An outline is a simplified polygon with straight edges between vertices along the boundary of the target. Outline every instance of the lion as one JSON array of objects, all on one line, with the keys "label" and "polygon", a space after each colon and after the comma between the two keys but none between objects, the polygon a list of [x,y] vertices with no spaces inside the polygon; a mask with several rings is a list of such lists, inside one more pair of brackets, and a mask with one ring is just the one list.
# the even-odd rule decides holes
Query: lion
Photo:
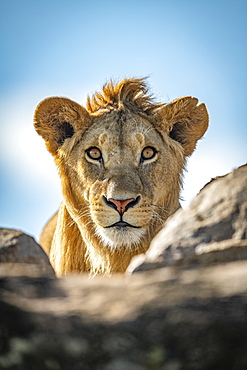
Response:
[{"label": "lion", "polygon": [[182,97],[167,104],[157,103],[149,92],[145,78],[126,78],[116,84],[111,80],[104,85],[101,92],[97,92],[87,99],[86,108],[67,98],[59,97],[47,98],[37,106],[34,116],[34,125],[38,134],[44,138],[48,150],[53,156],[59,172],[63,199],[58,212],[48,223],[41,236],[40,243],[49,256],[57,276],[73,273],[83,273],[108,275],[125,272],[133,256],[146,252],[152,239],[163,226],[168,217],[174,213],[180,206],[179,198],[182,185],[182,178],[187,158],[194,151],[197,142],[206,132],[208,125],[208,114],[205,104],[198,104],[198,99],[190,96]]}]

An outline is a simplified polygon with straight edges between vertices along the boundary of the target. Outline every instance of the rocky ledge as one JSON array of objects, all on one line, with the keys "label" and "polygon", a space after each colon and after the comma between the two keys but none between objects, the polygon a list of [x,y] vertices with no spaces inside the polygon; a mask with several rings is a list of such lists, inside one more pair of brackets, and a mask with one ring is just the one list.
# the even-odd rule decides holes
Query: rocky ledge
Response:
[{"label": "rocky ledge", "polygon": [[84,275],[78,275],[57,279],[54,274],[47,258],[38,244],[30,237],[18,231],[1,229],[0,245],[0,369],[19,370],[160,370],[207,369],[213,370],[247,370],[247,236],[246,228],[247,192],[247,166],[243,166],[229,174],[214,180],[203,189],[186,210],[180,210],[170,218],[164,228],[153,241],[147,254],[133,260],[126,275],[91,279]]}]

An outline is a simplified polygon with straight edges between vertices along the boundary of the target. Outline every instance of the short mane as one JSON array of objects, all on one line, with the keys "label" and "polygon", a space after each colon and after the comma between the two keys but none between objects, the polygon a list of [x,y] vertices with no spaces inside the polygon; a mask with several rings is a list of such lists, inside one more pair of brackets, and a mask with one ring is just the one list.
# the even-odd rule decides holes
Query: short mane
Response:
[{"label": "short mane", "polygon": [[115,109],[119,110],[125,107],[129,108],[131,111],[135,111],[144,113],[147,115],[151,115],[155,113],[163,104],[157,103],[149,92],[146,82],[146,78],[132,78],[128,79],[126,78],[118,83],[114,83],[112,80],[104,85],[101,92],[95,92],[92,97],[87,97],[87,109],[90,113],[94,113],[101,109]]}]

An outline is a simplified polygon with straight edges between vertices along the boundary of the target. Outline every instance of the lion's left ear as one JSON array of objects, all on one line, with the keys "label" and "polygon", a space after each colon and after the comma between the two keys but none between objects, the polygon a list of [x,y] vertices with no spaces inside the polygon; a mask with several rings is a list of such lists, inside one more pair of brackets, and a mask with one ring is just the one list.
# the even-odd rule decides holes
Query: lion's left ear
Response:
[{"label": "lion's left ear", "polygon": [[157,123],[160,128],[165,131],[169,132],[169,136],[173,139],[179,142],[183,147],[185,156],[191,155],[194,150],[196,146],[197,141],[203,136],[206,131],[208,127],[209,116],[206,108],[205,104],[198,104],[198,99],[193,97],[188,96],[175,100],[171,103],[166,105],[157,112]]}]

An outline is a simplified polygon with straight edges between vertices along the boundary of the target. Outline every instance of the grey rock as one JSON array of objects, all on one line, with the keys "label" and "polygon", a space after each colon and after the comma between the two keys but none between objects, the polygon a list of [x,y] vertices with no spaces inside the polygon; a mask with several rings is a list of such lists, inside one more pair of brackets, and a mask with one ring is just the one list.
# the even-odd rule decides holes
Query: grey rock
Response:
[{"label": "grey rock", "polygon": [[170,266],[191,267],[199,267],[216,263],[223,263],[231,261],[247,259],[247,165],[244,165],[227,175],[218,178],[206,185],[191,203],[189,207],[184,210],[180,209],[169,219],[164,227],[153,240],[149,249],[146,254],[135,258],[131,263],[128,269],[129,272],[135,272]]},{"label": "grey rock", "polygon": [[48,257],[41,247],[35,241],[32,237],[18,230],[0,228],[0,274],[5,274],[5,270],[11,269],[13,274],[21,269],[25,275],[24,269],[26,265],[27,273],[31,270],[34,272],[35,270],[38,274],[42,273],[47,274],[50,276],[54,276],[55,274]]}]

